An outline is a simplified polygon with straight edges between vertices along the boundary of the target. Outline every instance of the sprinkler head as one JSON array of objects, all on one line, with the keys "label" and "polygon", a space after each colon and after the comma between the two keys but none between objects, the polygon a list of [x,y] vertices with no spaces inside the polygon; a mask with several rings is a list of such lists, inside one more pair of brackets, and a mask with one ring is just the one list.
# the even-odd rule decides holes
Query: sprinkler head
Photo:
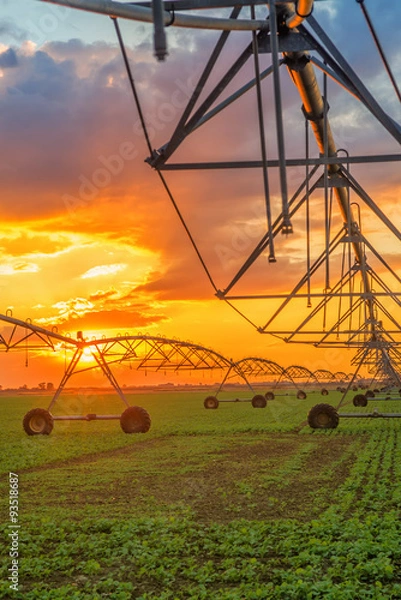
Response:
[{"label": "sprinkler head", "polygon": [[293,232],[292,224],[291,223],[289,219],[288,218],[284,220],[283,225],[281,231],[281,233],[285,235],[292,234]]}]

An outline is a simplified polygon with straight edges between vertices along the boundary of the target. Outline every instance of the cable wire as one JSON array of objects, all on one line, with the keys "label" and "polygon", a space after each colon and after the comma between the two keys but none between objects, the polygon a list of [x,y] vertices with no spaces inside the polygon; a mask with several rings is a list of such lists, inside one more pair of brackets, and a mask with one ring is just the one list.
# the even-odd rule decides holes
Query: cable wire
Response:
[{"label": "cable wire", "polygon": [[127,73],[130,85],[135,101],[145,138],[149,151],[152,156],[153,153],[153,149],[151,144],[144,117],[143,113],[137,93],[135,84],[130,67],[126,51],[118,21],[116,17],[111,17],[115,28],[119,44],[123,58]]},{"label": "cable wire", "polygon": [[401,103],[401,93],[396,82],[386,57],[383,49],[374,28],[368,12],[364,4],[364,0],[356,0],[360,5],[375,43],[389,77],[392,84],[399,100]]},{"label": "cable wire", "polygon": [[[145,138],[150,154],[153,155],[154,151],[151,145],[150,138],[147,128],[142,109],[138,94],[137,93],[134,79],[132,73],[121,32],[121,31],[116,17],[111,17],[113,21],[117,35],[125,66],[138,113],[140,118],[141,124]],[[216,292],[218,291],[213,279],[206,265],[194,239],[176,202],[166,180],[161,172],[156,169],[156,171],[169,198],[180,220],[191,243],[202,266],[212,286]]]}]

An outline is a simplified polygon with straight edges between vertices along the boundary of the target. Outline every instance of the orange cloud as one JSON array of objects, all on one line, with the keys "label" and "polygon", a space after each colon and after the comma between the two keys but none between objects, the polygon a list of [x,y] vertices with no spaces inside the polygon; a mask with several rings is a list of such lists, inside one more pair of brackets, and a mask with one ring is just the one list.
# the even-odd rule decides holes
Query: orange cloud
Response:
[{"label": "orange cloud", "polygon": [[[16,51],[17,66],[4,70],[0,95],[0,130],[6,154],[1,166],[2,184],[0,212],[4,226],[0,241],[2,303],[45,324],[58,323],[66,328],[98,330],[162,326],[181,337],[217,328],[224,320],[213,316],[231,311],[224,303],[219,303],[156,173],[144,161],[148,154],[117,46],[105,43],[87,44],[73,39],[65,43],[46,43],[39,52]],[[266,232],[266,214],[262,175],[258,169],[164,173],[179,207],[218,288],[223,290]],[[150,57],[147,47],[130,52],[152,144],[157,149],[168,140],[199,75],[201,60],[209,52],[209,34],[200,34],[196,41],[188,33],[186,47],[175,45],[174,58],[161,68]],[[259,158],[260,150],[256,118],[255,95],[251,93],[185,141],[171,161]],[[293,217],[294,235],[286,237],[279,234],[275,241],[277,264],[268,264],[265,252],[252,266],[232,293],[265,293],[290,291],[306,268],[305,210]],[[400,190],[399,171],[394,165],[351,168],[395,223],[399,222],[398,199]],[[353,152],[364,152],[375,128],[354,128],[355,122],[366,124],[366,116],[337,89],[330,97],[331,115],[341,141],[348,142]],[[288,117],[287,153],[295,157],[303,155],[304,125],[294,85],[283,75],[284,111],[295,110]],[[351,197],[361,205],[362,223],[380,252],[399,270],[398,246],[357,197]],[[315,258],[324,248],[324,199],[321,190],[311,200],[311,252]],[[282,208],[277,170],[269,172],[271,208],[275,219]],[[246,312],[257,324],[265,322],[271,304],[246,302]],[[266,104],[266,126],[269,156],[275,156],[274,126],[271,108]],[[291,196],[305,176],[303,167],[287,169]],[[240,322],[236,314],[222,326],[221,343]],[[372,152],[386,148],[386,136],[377,135]],[[318,272],[311,285],[320,292],[324,285],[324,274]],[[341,253],[337,253],[332,269],[333,282],[339,275]],[[335,202],[333,206],[333,230],[342,227]],[[252,68],[238,77],[243,83],[252,77]],[[200,305],[208,308],[202,312],[202,323],[195,325]],[[271,93],[271,82],[266,81],[263,88],[266,99]],[[342,120],[346,108],[354,119]]]}]

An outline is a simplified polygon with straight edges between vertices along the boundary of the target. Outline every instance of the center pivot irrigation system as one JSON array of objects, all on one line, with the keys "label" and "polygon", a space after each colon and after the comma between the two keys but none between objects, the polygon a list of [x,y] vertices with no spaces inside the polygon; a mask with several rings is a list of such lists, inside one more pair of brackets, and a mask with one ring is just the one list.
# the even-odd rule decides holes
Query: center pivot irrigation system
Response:
[{"label": "center pivot irrigation system", "polygon": [[[122,430],[126,433],[146,433],[151,427],[151,417],[143,407],[130,405],[113,372],[112,366],[127,365],[132,369],[146,373],[150,371],[166,373],[211,371],[224,373],[223,378],[215,394],[207,396],[204,402],[205,409],[217,409],[220,402],[250,402],[254,408],[265,408],[268,401],[274,400],[276,396],[287,396],[297,389],[296,397],[303,401],[307,396],[305,389],[319,389],[322,396],[328,396],[330,387],[340,391],[342,385],[350,386],[354,378],[352,373],[338,372],[334,374],[320,369],[314,373],[306,368],[297,365],[284,368],[273,361],[257,357],[248,357],[235,362],[212,350],[192,342],[158,336],[124,334],[112,337],[85,339],[82,332],[78,332],[76,339],[59,333],[57,327],[49,330],[33,324],[30,319],[23,321],[13,317],[10,310],[6,315],[0,314],[0,321],[5,324],[0,335],[0,352],[21,351],[25,353],[25,365],[29,364],[30,355],[47,351],[64,353],[65,369],[61,380],[47,408],[33,408],[23,418],[23,428],[28,435],[51,434],[55,421],[82,420],[86,421],[119,419]],[[126,407],[122,414],[101,415],[94,413],[83,415],[56,414],[59,397],[73,375],[94,370],[99,368],[107,378]],[[252,398],[217,399],[226,383],[233,379],[246,385],[252,393]],[[312,412],[309,422],[312,427],[322,427]],[[261,393],[260,388],[269,385],[269,391]],[[355,405],[361,405],[361,394],[354,397],[359,401]],[[92,359],[90,365],[84,359]],[[363,389],[361,379],[358,386]],[[372,398],[376,395],[370,390]]]},{"label": "center pivot irrigation system", "polygon": [[[312,12],[323,0],[299,0],[295,2],[280,0],[158,0],[124,3],[107,0],[39,0],[105,15],[112,18],[131,90],[149,152],[146,160],[156,173],[183,226],[195,252],[217,297],[232,307],[260,333],[274,336],[288,343],[312,344],[317,347],[346,348],[353,350],[354,374],[345,391],[355,387],[362,367],[387,386],[401,387],[400,321],[401,280],[389,259],[400,253],[401,232],[350,171],[400,161],[401,127],[395,116],[399,114],[401,93],[364,0],[339,4],[336,20],[347,20],[353,4],[366,22],[366,33],[371,35],[383,68],[381,82],[387,81],[388,109],[384,109],[380,94],[373,95],[371,81],[364,82]],[[265,233],[227,284],[218,286],[196,239],[182,212],[166,179],[166,172],[195,172],[200,170],[208,173],[241,171],[253,181],[259,177],[266,218]],[[219,31],[219,35],[191,96],[178,119],[171,137],[155,150],[152,145],[135,80],[135,65],[130,61],[119,25],[119,18],[153,23],[155,57],[163,62],[168,54],[166,27],[179,27]],[[187,141],[199,130],[214,123],[244,97],[253,93],[255,98],[256,133],[260,155],[255,159],[208,161],[173,162],[176,152],[185,150]],[[304,274],[287,292],[272,294],[267,283],[262,293],[237,293],[257,263],[264,259],[267,280],[276,277],[275,264],[286,258],[293,234],[304,240]],[[366,127],[369,135],[383,134],[390,146],[390,153],[375,154],[375,139],[370,139],[370,154],[353,156],[347,149],[337,147],[334,126],[347,130],[347,118],[330,121],[330,92],[335,102],[339,89]],[[303,126],[304,156],[288,156],[288,143],[295,120]],[[318,427],[335,427],[338,422],[338,411],[329,405],[319,404],[315,411]],[[362,230],[362,216],[383,229],[380,249]],[[260,325],[247,313],[251,300],[263,301],[269,314]],[[227,69],[227,58],[220,59],[234,35],[239,36],[233,52],[237,54]],[[295,104],[289,101],[285,75],[289,76],[292,93],[299,93],[296,114],[292,114]],[[276,134],[267,136],[266,117],[271,113]],[[303,175],[292,191],[294,170]],[[391,11],[391,3],[382,2],[379,11]],[[280,201],[271,190],[276,178]],[[271,80],[270,101],[266,101],[266,86]],[[386,250],[389,245],[399,248],[392,254]],[[262,60],[270,60],[267,68],[262,69]],[[223,10],[231,10],[229,16],[222,17]],[[297,314],[301,321],[293,323]],[[270,149],[274,145],[274,158]]]},{"label": "center pivot irrigation system", "polygon": [[[26,367],[28,366],[30,354],[49,350],[56,352],[65,352],[65,372],[47,409],[35,408],[29,411],[23,419],[23,427],[28,435],[50,434],[55,421],[82,420],[87,421],[119,419],[122,430],[126,433],[147,433],[151,424],[150,414],[141,406],[130,406],[112,370],[111,365],[126,365],[139,371],[157,371],[167,373],[183,371],[221,371],[226,373],[215,396],[208,396],[204,403],[205,408],[217,408],[219,403],[217,396],[228,379],[234,376],[245,382],[254,395],[251,401],[254,408],[265,408],[267,400],[273,400],[275,396],[272,390],[263,395],[256,393],[249,380],[250,376],[263,376],[264,383],[269,376],[274,376],[274,389],[283,381],[286,385],[295,386],[293,367],[286,369],[271,361],[258,358],[247,358],[235,363],[211,349],[189,342],[157,336],[135,335],[128,334],[111,337],[84,339],[82,332],[78,332],[76,339],[60,334],[55,326],[51,331],[35,325],[30,320],[24,321],[16,320],[9,310],[7,315],[0,315],[0,321],[7,324],[0,335],[0,351],[9,352],[17,350],[25,352]],[[52,412],[56,405],[60,395],[73,375],[93,370],[101,369],[125,405],[125,411],[120,415],[100,415],[92,413],[85,415],[57,415]],[[93,358],[91,366],[81,360],[84,356],[89,356]],[[298,388],[297,398],[302,399],[306,398],[306,393]],[[317,379],[310,371],[304,383],[313,377],[318,384]],[[67,351],[71,358],[67,362]]]},{"label": "center pivot irrigation system", "polygon": [[[52,431],[55,420],[106,420],[119,419],[122,430],[126,433],[147,433],[152,422],[150,416],[144,408],[137,406],[130,406],[111,368],[112,364],[128,364],[139,370],[148,370],[165,371],[225,369],[231,367],[231,362],[212,350],[192,343],[160,337],[127,334],[114,337],[107,337],[85,340],[81,332],[77,333],[77,340],[59,333],[56,328],[48,330],[38,326],[29,321],[23,321],[13,318],[11,314],[0,315],[0,320],[9,325],[0,335],[0,351],[9,352],[15,350],[25,351],[27,365],[29,353],[46,350],[72,352],[72,356],[69,362],[65,361],[65,371],[60,383],[47,409],[39,408],[32,409],[24,416],[23,427],[28,435],[48,434]],[[126,406],[122,415],[99,415],[95,414],[79,415],[56,415],[51,412],[55,406],[59,397],[72,375],[92,370],[99,367]],[[80,360],[87,351],[92,358],[94,364],[88,365]]]}]

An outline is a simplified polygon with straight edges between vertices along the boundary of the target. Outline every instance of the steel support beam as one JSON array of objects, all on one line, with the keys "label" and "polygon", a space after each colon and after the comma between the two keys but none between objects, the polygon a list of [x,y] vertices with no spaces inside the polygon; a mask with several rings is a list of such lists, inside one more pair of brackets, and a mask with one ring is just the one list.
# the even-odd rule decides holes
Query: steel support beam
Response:
[{"label": "steel support beam", "polygon": [[[135,21],[153,23],[153,13],[152,9],[143,6],[123,3],[110,0],[39,0],[39,1],[109,16],[111,17],[127,19]],[[172,25],[176,27],[232,31],[259,31],[267,28],[267,24],[265,20],[238,20],[176,13],[172,23],[172,15],[165,10],[162,13],[163,23],[167,26]]]},{"label": "steel support beam", "polygon": [[[165,0],[164,3],[165,10],[192,10],[230,8],[233,6],[233,0]],[[235,0],[235,6],[244,7],[254,5],[266,5],[266,0]],[[151,0],[146,1],[130,2],[129,5],[136,6],[151,7]],[[276,0],[276,4],[286,4],[289,0]],[[318,2],[322,0],[314,0]]]},{"label": "steel support beam", "polygon": [[56,402],[58,398],[62,392],[68,380],[74,372],[76,367],[79,362],[83,352],[83,347],[78,347],[75,351],[73,356],[66,370],[58,387],[48,407],[49,413]]},{"label": "steel support beam", "polygon": [[359,97],[374,116],[393,137],[397,141],[401,144],[401,126],[388,115],[381,107],[372,95],[364,85],[358,76],[348,63],[323,29],[311,15],[308,22],[326,47],[342,70],[357,92]]},{"label": "steel support beam", "polygon": [[[313,158],[286,159],[286,167],[326,165],[357,164],[368,164],[394,162],[401,162],[401,154],[386,154],[384,155],[376,155],[356,156],[342,157],[338,156]],[[188,170],[204,170],[209,169],[213,170],[230,169],[260,169],[263,165],[263,161],[259,160],[253,160],[249,161],[231,161],[184,163],[165,163],[158,166],[159,170],[167,171]],[[280,162],[276,159],[267,159],[267,167],[278,168]]]},{"label": "steel support beam", "polygon": [[222,93],[246,63],[252,54],[252,43],[249,44],[228,70],[201,105],[189,119],[191,111],[204,87],[227,39],[227,34],[223,33],[214,51],[211,56],[194,92],[182,116],[171,140],[158,150],[159,155],[156,157],[151,157],[146,161],[156,168],[161,170],[161,165],[169,158],[187,136],[200,126],[201,121]]},{"label": "steel support beam", "polygon": [[[329,122],[325,114],[325,99],[323,99],[318,85],[313,66],[305,52],[285,53],[287,67],[301,98],[305,114],[311,123],[311,128],[314,134],[320,153],[325,156],[337,157],[337,150]],[[347,190],[341,187],[334,187],[334,191],[345,226],[350,235],[357,234],[359,230],[358,224],[356,222],[349,202]],[[365,292],[370,292],[370,284],[366,270],[366,260],[361,241],[352,241],[352,245],[357,263],[361,266],[361,275]],[[371,326],[371,334],[375,336],[374,317],[373,301],[367,300],[367,305]],[[341,164],[337,162],[328,166],[328,175],[341,175]]]},{"label": "steel support beam", "polygon": [[[186,128],[186,124],[197,101],[204,88],[217,61],[229,37],[229,32],[224,31],[220,36],[208,61],[186,106],[169,142],[164,145],[159,151],[161,157],[157,161],[158,168],[170,157],[187,135]],[[240,7],[234,7],[230,18],[237,19],[241,9]],[[195,127],[201,126],[199,122]]]}]

